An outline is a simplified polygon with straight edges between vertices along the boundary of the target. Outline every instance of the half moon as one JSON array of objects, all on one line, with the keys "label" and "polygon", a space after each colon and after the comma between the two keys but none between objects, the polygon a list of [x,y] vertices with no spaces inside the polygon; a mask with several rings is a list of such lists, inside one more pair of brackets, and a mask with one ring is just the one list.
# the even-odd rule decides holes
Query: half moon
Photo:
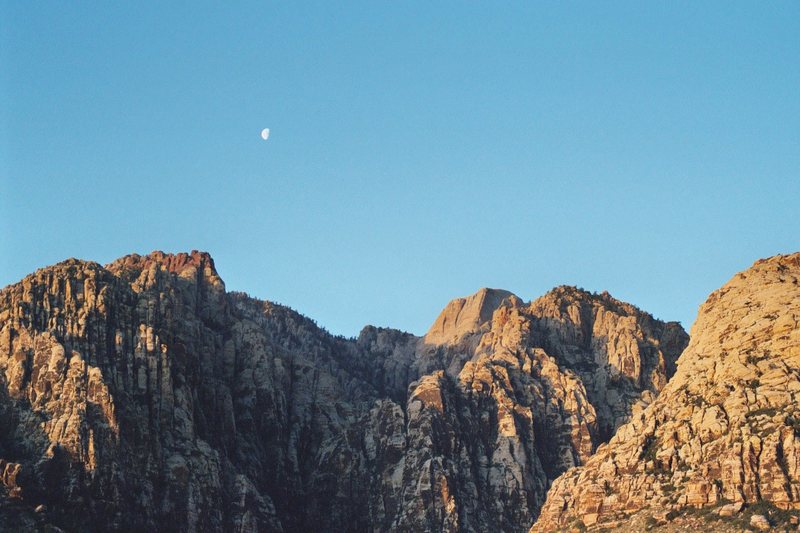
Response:
[{"label": "half moon", "polygon": [[268,139],[270,132],[269,128],[266,128],[261,131],[261,138],[266,141]]}]

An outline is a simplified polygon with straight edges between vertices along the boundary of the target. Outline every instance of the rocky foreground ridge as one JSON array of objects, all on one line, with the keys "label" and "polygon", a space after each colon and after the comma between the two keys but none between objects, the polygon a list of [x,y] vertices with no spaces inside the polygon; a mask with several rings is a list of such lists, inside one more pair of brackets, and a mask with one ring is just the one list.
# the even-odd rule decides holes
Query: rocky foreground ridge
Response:
[{"label": "rocky foreground ridge", "polygon": [[701,307],[691,333],[691,342],[678,361],[678,370],[662,392],[645,410],[636,413],[584,465],[570,470],[554,482],[533,532],[566,529],[606,529],[631,530],[633,523],[643,528],[662,525],[669,531],[687,530],[691,522],[706,530],[797,530],[800,502],[800,272],[800,253],[758,261],[748,270],[738,274],[711,295]]},{"label": "rocky foreground ridge", "polygon": [[[689,338],[677,323],[665,323],[610,296],[562,286],[529,304],[505,291],[486,289],[447,305],[426,336],[420,338],[396,330],[366,327],[356,339],[335,338],[292,309],[227,291],[208,253],[174,254],[128,255],[106,266],[73,259],[45,268],[0,291],[0,530],[131,531],[528,531],[538,514],[551,484],[565,471],[545,509],[546,524],[560,525],[582,510],[589,497],[564,495],[580,464],[599,465],[614,446],[652,430],[654,455],[643,462],[659,474],[681,464],[698,464],[728,444],[724,439],[714,450],[702,447],[730,423],[730,410],[708,408],[684,451],[674,436],[664,433],[668,421],[645,423],[658,410],[646,407],[666,385],[677,397],[709,398],[707,391],[667,383]],[[737,389],[738,405],[763,409],[747,419],[752,430],[730,458],[743,457],[740,468],[720,465],[722,486],[700,486],[700,471],[688,470],[686,505],[702,499],[770,496],[787,503],[795,502],[793,430],[781,417],[763,410],[789,402],[796,379],[790,358],[777,358],[796,337],[796,323],[760,317],[771,325],[752,339],[752,364],[733,340],[726,350],[743,361],[759,384]],[[703,358],[681,366],[681,376],[706,370],[715,356],[710,340],[692,347]],[[726,325],[700,322],[695,332],[702,340]],[[775,455],[776,483],[763,486],[770,454]],[[778,437],[757,437],[756,428],[783,424]],[[733,377],[714,373],[714,389],[724,394]],[[784,317],[780,308],[762,311]],[[619,427],[627,428],[603,446]],[[617,481],[614,494],[625,494]],[[749,306],[760,305],[754,294]]]}]

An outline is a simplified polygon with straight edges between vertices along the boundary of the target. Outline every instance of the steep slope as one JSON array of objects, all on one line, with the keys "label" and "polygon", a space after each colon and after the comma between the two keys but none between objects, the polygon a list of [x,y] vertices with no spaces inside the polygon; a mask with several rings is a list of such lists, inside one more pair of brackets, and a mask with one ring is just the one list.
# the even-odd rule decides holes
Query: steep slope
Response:
[{"label": "steep slope", "polygon": [[744,505],[763,501],[779,509],[800,509],[800,414],[797,410],[800,386],[800,253],[758,261],[748,270],[736,275],[702,305],[692,330],[691,343],[678,361],[678,371],[655,401],[618,430],[608,444],[601,447],[585,466],[571,470],[554,483],[534,531],[551,531],[578,523],[612,525],[643,509],[654,516],[674,518],[695,507],[724,506],[721,514],[736,514]]},{"label": "steep slope", "polygon": [[0,293],[0,529],[38,529],[53,525],[66,530],[305,531],[441,531],[528,530],[553,479],[572,466],[583,464],[611,430],[662,388],[688,338],[676,323],[665,323],[610,297],[563,286],[528,305],[509,292],[487,289],[449,304],[424,338],[389,329],[366,327],[357,339],[335,338],[292,309],[227,291],[209,255],[201,252],[173,255],[156,252],[146,256],[129,255],[106,266],[72,259],[40,270]]},{"label": "steep slope", "polygon": [[[5,408],[2,457],[21,472],[10,482],[9,493],[16,491],[32,506],[45,504],[44,518],[70,530],[207,530],[302,529],[318,527],[344,528],[354,520],[366,521],[366,509],[357,507],[366,495],[350,492],[364,487],[339,476],[341,468],[358,475],[357,458],[339,456],[338,445],[351,437],[352,401],[369,393],[369,388],[343,371],[335,359],[341,345],[299,315],[253,301],[228,298],[210,257],[201,253],[170,255],[156,253],[146,257],[129,256],[107,266],[72,260],[41,270],[0,293],[0,352]],[[310,461],[321,449],[332,450],[326,461]],[[314,513],[298,513],[300,504]]]},{"label": "steep slope", "polygon": [[[607,295],[595,295],[570,287],[561,287],[527,305],[511,293],[486,288],[471,297],[454,300],[445,308],[419,346],[418,367],[440,368],[412,385],[408,406],[407,451],[399,460],[409,472],[431,472],[420,478],[404,479],[398,491],[406,495],[395,529],[410,528],[428,513],[427,530],[516,531],[533,522],[551,481],[567,469],[585,462],[605,437],[604,428],[622,421],[638,400],[648,400],[662,388],[688,338],[677,323],[665,324]],[[589,394],[581,376],[606,387],[606,394]],[[597,413],[616,413],[618,418],[599,419]]]},{"label": "steep slope", "polygon": [[687,344],[689,338],[677,322],[661,322],[631,305],[615,299],[606,292],[596,295],[569,287],[559,287],[531,303],[529,313],[543,348],[557,359],[560,365],[572,370],[580,376],[592,404],[596,408],[601,442],[608,440],[619,425],[629,417],[634,405],[651,401],[675,372],[675,362]]}]

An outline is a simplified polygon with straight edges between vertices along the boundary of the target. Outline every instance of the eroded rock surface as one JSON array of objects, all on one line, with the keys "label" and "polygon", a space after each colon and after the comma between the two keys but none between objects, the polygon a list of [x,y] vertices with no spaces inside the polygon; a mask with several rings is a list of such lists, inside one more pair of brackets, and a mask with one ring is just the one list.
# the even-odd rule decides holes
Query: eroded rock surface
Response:
[{"label": "eroded rock surface", "polygon": [[[534,531],[564,530],[581,522],[584,526],[625,524],[631,514],[669,512],[672,518],[695,508],[717,507],[716,516],[735,516],[743,507],[762,502],[767,508],[800,509],[800,326],[800,253],[758,261],[748,270],[736,275],[703,304],[692,330],[692,341],[679,360],[676,374],[650,406],[634,415],[584,466],[570,470],[553,484]],[[763,515],[755,515],[753,528],[770,528]]]},{"label": "eroded rock surface", "polygon": [[250,531],[526,531],[536,518],[551,482],[569,468],[585,463],[600,443],[664,387],[688,338],[677,323],[665,323],[610,297],[563,286],[528,304],[509,292],[487,289],[449,304],[424,338],[389,329],[366,327],[356,339],[335,338],[292,309],[227,291],[209,255],[199,252],[173,255],[156,252],[147,256],[129,255],[107,266],[72,259],[41,270],[0,291],[0,529]]}]

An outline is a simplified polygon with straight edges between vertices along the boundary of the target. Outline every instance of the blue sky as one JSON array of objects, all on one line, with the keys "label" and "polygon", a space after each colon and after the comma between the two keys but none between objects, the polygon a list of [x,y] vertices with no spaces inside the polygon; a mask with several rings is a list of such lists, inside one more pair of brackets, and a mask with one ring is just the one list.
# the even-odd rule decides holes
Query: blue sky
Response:
[{"label": "blue sky", "polygon": [[[292,306],[335,333],[354,335],[367,323],[423,333],[448,300],[487,286],[506,288],[529,300],[562,283],[611,293],[660,317],[690,324],[706,295],[760,257],[800,250],[800,2],[627,2],[501,3],[354,2],[214,4],[3,2],[0,33],[0,287],[69,256],[106,262],[131,252],[209,250],[229,288]],[[264,126],[273,132],[266,143],[258,135]]]}]

